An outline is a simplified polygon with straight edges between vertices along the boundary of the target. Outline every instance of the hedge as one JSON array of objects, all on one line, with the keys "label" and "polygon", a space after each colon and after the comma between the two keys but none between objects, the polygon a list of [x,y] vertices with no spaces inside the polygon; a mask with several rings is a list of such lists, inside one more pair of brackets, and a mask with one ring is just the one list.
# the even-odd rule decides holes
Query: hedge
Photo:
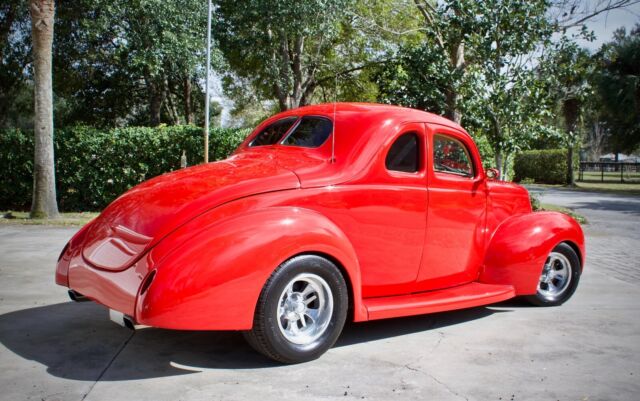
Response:
[{"label": "hedge", "polygon": [[536,183],[553,184],[567,184],[567,149],[547,149],[545,150],[531,150],[522,152],[516,155],[514,162],[514,181],[519,182],[522,180],[532,180]]},{"label": "hedge", "polygon": [[[180,168],[181,154],[185,151],[189,165],[198,164],[203,160],[202,129],[195,126],[130,127],[105,130],[82,126],[55,130],[54,142],[56,165],[56,184],[59,208],[64,211],[85,211],[100,210],[126,190],[146,179]],[[0,167],[3,179],[0,188],[0,210],[27,210],[30,206],[32,194],[33,150],[33,133],[16,130],[5,130],[0,132]],[[228,156],[248,134],[250,130],[226,129],[212,129],[210,136],[210,159],[222,159]]]}]

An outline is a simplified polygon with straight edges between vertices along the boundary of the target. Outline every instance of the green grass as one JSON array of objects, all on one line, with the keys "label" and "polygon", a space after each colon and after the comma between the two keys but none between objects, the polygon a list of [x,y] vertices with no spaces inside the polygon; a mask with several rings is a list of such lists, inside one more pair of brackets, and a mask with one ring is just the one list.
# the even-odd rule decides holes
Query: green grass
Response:
[{"label": "green grass", "polygon": [[[610,171],[609,172],[605,171],[603,175],[601,172],[584,171],[583,174],[583,180],[587,182],[596,182],[600,183],[604,180],[605,183],[622,183],[621,178],[620,172]],[[624,171],[622,178],[624,179],[624,183],[639,184],[640,186],[640,172]]]},{"label": "green grass", "polygon": [[587,219],[583,216],[577,213],[571,209],[551,204],[541,203],[539,211],[553,211],[563,213],[568,215],[575,219],[579,223],[583,225],[588,223]]},{"label": "green grass", "polygon": [[627,195],[640,196],[640,183],[600,182],[588,182],[576,181],[576,185],[573,187],[562,185],[542,184],[536,183],[531,185],[539,187],[554,188],[591,192],[610,193]]},{"label": "green grass", "polygon": [[0,225],[33,225],[56,226],[82,226],[98,215],[100,213],[90,212],[60,213],[60,219],[33,219],[29,218],[29,212],[4,211],[0,213]]},{"label": "green grass", "polygon": [[[626,194],[631,195],[640,196],[640,183],[635,183],[595,182],[587,182],[577,181],[575,189],[588,191],[595,192],[602,192],[613,193]],[[570,189],[572,188],[566,187]]]}]

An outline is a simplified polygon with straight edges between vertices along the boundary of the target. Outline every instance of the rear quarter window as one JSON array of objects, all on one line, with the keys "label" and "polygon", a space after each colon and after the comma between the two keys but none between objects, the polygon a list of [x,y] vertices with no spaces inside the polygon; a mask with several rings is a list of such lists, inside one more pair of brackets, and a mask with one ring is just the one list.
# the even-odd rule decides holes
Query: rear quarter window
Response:
[{"label": "rear quarter window", "polygon": [[409,133],[405,133],[397,138],[389,150],[385,160],[385,165],[387,170],[413,173],[418,171],[420,167],[420,156],[418,135],[413,132]]}]

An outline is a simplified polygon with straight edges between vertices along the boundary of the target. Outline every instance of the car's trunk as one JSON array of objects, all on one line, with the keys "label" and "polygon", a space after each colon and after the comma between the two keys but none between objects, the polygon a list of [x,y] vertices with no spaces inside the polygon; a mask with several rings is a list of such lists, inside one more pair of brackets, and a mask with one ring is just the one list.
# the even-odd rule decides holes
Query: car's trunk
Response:
[{"label": "car's trunk", "polygon": [[208,210],[226,202],[259,193],[298,188],[300,184],[295,174],[289,170],[279,166],[268,154],[261,152],[244,152],[226,160],[193,167],[166,174],[147,181],[131,189],[109,205],[91,225],[86,234],[82,249],[84,259],[95,267],[105,270],[117,271],[127,268],[137,257],[179,226]]}]

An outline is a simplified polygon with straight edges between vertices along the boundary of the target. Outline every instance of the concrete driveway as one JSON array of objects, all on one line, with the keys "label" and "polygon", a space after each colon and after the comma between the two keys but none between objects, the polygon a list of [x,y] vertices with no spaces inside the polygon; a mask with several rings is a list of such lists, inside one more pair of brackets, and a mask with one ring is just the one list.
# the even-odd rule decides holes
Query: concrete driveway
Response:
[{"label": "concrete driveway", "polygon": [[640,388],[640,198],[553,190],[544,193],[544,201],[574,207],[591,221],[586,227],[588,260],[580,287],[572,300],[560,308],[532,308],[514,300],[494,306],[438,314],[348,325],[336,346],[317,361],[295,366],[279,366],[254,353],[244,342],[240,334],[231,332],[176,332],[149,328],[134,334],[110,322],[105,309],[92,303],[75,304],[67,300],[65,289],[53,283],[54,264],[58,254],[75,229],[0,225],[0,400],[24,400],[262,400],[408,400],[639,400]]}]

